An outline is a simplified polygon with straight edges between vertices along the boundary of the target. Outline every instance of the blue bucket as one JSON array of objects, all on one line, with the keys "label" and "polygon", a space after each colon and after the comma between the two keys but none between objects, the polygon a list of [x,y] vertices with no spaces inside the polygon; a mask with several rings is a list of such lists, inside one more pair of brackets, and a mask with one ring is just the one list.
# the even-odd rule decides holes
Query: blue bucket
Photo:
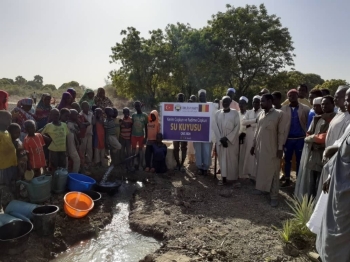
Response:
[{"label": "blue bucket", "polygon": [[70,173],[68,176],[68,187],[69,191],[72,191],[83,192],[91,189],[94,184],[96,184],[96,181],[90,177],[82,174],[74,173]]}]

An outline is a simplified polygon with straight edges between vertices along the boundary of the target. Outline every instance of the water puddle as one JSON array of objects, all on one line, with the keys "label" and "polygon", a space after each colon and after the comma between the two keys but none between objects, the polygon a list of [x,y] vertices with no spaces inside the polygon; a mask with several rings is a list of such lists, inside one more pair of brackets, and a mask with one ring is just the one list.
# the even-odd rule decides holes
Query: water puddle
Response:
[{"label": "water puddle", "polygon": [[98,238],[84,241],[77,245],[72,247],[65,252],[60,254],[52,261],[61,262],[98,262],[102,261],[119,262],[125,262],[138,261],[143,258],[148,254],[152,253],[160,247],[160,243],[154,239],[149,237],[146,237],[132,231],[129,226],[129,202],[135,189],[142,186],[140,182],[135,184],[123,183],[115,197],[115,202],[116,208],[111,223],[102,230]]}]

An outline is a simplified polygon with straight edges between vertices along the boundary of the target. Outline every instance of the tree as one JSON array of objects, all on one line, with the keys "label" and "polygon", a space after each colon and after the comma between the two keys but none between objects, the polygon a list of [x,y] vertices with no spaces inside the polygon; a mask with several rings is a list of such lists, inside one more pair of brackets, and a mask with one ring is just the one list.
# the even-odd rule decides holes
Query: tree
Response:
[{"label": "tree", "polygon": [[0,78],[0,82],[2,79],[5,84],[6,81],[7,84],[14,85],[15,83],[13,79],[7,78],[2,78],[1,80]]},{"label": "tree", "polygon": [[21,86],[26,84],[27,82],[27,80],[21,76],[17,76],[15,79],[15,83],[18,85],[22,85]]},{"label": "tree", "polygon": [[41,87],[43,84],[43,77],[39,75],[35,75],[34,78],[34,80],[33,81],[40,84]]},{"label": "tree", "polygon": [[[132,27],[128,27],[127,30],[122,30],[121,33],[124,37],[121,42],[112,47],[111,63],[116,63],[120,65],[120,68],[111,72],[110,74],[113,84],[117,88],[117,92],[130,97],[141,99],[147,103],[152,107],[156,104],[157,95],[160,83],[161,83],[169,79],[169,74],[167,69],[169,65],[168,53],[168,49],[164,41],[164,36],[161,29],[150,31],[150,38],[147,39],[140,37],[140,32]],[[127,79],[127,85],[121,85],[119,87],[117,83],[125,80]]]},{"label": "tree", "polygon": [[43,86],[42,89],[48,89],[53,91],[56,90],[56,86],[52,84],[47,84]]},{"label": "tree", "polygon": [[316,88],[321,89],[329,89],[331,93],[331,94],[335,94],[336,91],[339,86],[344,85],[348,85],[350,84],[345,81],[347,80],[337,79],[330,79],[332,80],[327,80],[321,85],[317,85]]},{"label": "tree", "polygon": [[30,86],[35,89],[41,89],[42,85],[40,83],[33,81],[29,81],[25,84],[28,86]]},{"label": "tree", "polygon": [[276,15],[268,15],[265,5],[261,4],[259,8],[253,5],[235,8],[227,4],[227,12],[220,12],[212,17],[214,18],[208,23],[211,27],[213,36],[213,41],[217,43],[220,52],[217,56],[216,66],[219,66],[224,73],[223,74],[228,85],[236,85],[239,95],[245,93],[258,77],[266,75],[273,75],[286,66],[293,66],[293,44],[292,39],[287,28],[282,27],[280,20]]},{"label": "tree", "polygon": [[78,82],[76,81],[71,81],[67,83],[63,83],[59,88],[59,90],[71,88],[76,88],[80,86]]}]

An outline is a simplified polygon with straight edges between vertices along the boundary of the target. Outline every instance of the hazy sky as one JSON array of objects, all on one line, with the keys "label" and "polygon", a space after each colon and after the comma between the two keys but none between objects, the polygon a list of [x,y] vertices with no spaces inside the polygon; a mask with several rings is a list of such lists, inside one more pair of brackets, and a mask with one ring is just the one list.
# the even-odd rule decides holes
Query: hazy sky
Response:
[{"label": "hazy sky", "polygon": [[[55,84],[58,88],[62,83],[74,80],[94,89],[104,84],[104,80],[115,65],[109,63],[110,48],[117,42],[121,40],[120,31],[129,26],[135,27],[146,37],[148,30],[160,28],[164,29],[167,24],[179,22],[190,23],[192,27],[203,27],[212,16],[219,11],[224,11],[227,3],[236,6],[243,6],[247,4],[254,4],[258,5],[264,1],[250,0],[138,0],[130,1],[118,0],[0,0],[0,78],[4,77],[13,78],[20,74],[30,81],[36,73],[44,77],[44,84]],[[294,44],[296,56],[294,68],[305,73],[317,73],[325,79],[338,78],[350,81],[350,18],[349,14],[350,6],[350,0],[265,0],[265,4],[269,13],[281,17],[282,25],[289,28]]]}]

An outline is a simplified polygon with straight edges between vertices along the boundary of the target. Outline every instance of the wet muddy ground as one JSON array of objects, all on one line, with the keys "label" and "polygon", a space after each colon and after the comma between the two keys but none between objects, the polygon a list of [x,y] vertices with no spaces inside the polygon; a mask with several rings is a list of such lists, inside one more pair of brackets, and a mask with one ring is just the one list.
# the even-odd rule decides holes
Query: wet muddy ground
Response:
[{"label": "wet muddy ground", "polygon": [[[136,190],[132,198],[129,219],[131,229],[144,235],[154,237],[162,243],[160,248],[140,261],[146,262],[155,261],[159,262],[174,261],[180,262],[193,261],[308,261],[302,250],[291,257],[280,239],[279,234],[283,221],[289,218],[290,209],[286,203],[290,198],[293,188],[288,188],[280,192],[280,204],[278,208],[270,208],[268,195],[258,196],[250,194],[254,188],[249,181],[243,181],[241,189],[234,189],[229,186],[219,187],[213,175],[203,176],[194,176],[195,166],[189,166],[187,173],[170,171],[162,176],[138,171],[133,174],[127,174],[119,169],[113,171],[110,179],[117,179],[143,182],[143,187]],[[56,231],[54,237],[40,237],[33,232],[28,243],[28,249],[22,254],[18,256],[0,256],[0,261],[49,261],[61,252],[85,239],[97,237],[101,229],[111,222],[113,211],[113,198],[104,194],[100,205],[89,213],[87,217],[80,219],[67,218],[63,210],[63,194],[53,196],[52,204],[58,205],[61,209],[58,214]],[[92,176],[99,182],[106,169],[92,170]]]}]

